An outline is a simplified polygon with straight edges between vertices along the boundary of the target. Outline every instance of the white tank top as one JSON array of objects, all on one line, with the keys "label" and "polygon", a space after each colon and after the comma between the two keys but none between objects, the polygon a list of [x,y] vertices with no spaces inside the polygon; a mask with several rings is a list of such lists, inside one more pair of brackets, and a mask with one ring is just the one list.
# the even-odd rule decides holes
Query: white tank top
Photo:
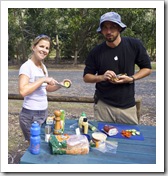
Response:
[{"label": "white tank top", "polygon": [[[43,83],[41,86],[32,93],[24,97],[23,107],[30,110],[43,110],[47,109],[48,105],[47,97],[47,93],[46,89],[47,83]],[[43,70],[35,65],[30,59],[24,63],[20,68],[19,73],[19,75],[23,74],[29,77],[30,78],[29,81],[31,83],[35,82],[38,78],[46,76],[48,76],[48,73],[46,68],[44,64],[43,65],[44,69],[46,73],[46,75],[44,75]]]}]

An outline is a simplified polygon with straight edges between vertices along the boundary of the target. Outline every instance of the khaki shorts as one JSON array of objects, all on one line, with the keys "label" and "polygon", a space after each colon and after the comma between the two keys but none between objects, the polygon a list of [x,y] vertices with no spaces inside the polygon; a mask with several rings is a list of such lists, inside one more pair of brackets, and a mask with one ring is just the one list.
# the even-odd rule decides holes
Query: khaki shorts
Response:
[{"label": "khaki shorts", "polygon": [[138,120],[137,113],[136,105],[130,108],[122,109],[124,108],[117,108],[107,104],[100,100],[98,100],[97,104],[94,104],[94,116],[98,121],[102,121],[115,123],[130,124],[138,124]]}]

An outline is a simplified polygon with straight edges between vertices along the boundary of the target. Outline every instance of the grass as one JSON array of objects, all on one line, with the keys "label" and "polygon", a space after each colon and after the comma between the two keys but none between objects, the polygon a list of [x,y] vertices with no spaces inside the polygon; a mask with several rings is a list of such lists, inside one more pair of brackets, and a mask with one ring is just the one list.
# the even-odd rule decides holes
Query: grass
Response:
[{"label": "grass", "polygon": [[156,62],[151,62],[152,68],[152,70],[156,70]]},{"label": "grass", "polygon": [[[48,105],[49,116],[52,116],[55,110],[57,110],[64,109],[65,111],[67,116],[70,116],[79,117],[80,115],[83,111],[87,113],[85,114],[90,114],[90,116],[93,116],[93,104],[91,103],[81,103],[65,102],[50,102],[49,100]],[[17,115],[19,115],[19,114],[21,110],[23,101],[21,100],[8,100],[8,105],[9,113]]]},{"label": "grass", "polygon": [[48,109],[49,107],[48,111],[49,109],[49,115],[51,115],[52,116],[54,111],[57,110],[64,109],[66,113],[67,117],[79,117],[82,112],[84,112],[90,116],[94,117],[93,116],[93,104],[91,103],[76,103],[68,102],[70,103],[66,102],[49,102]]}]

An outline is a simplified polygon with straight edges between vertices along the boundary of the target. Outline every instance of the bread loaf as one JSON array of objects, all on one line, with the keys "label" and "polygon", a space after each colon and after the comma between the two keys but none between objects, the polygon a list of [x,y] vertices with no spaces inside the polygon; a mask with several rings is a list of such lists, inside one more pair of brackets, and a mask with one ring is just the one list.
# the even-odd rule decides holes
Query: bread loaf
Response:
[{"label": "bread loaf", "polygon": [[69,139],[67,141],[67,154],[85,154],[89,153],[89,143],[86,136],[82,135],[71,135]]},{"label": "bread loaf", "polygon": [[83,135],[55,135],[57,136],[52,135],[50,140],[49,143],[50,149],[51,147],[52,154],[70,154],[74,155],[79,154],[88,154],[89,152],[89,143],[87,137]]}]

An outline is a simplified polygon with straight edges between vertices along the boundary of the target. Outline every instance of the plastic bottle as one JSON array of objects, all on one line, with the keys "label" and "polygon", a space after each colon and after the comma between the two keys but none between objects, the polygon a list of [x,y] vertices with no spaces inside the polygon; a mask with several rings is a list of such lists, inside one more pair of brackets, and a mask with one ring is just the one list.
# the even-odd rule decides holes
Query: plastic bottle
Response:
[{"label": "plastic bottle", "polygon": [[92,131],[94,132],[99,130],[93,125],[89,123],[88,124],[88,128]]},{"label": "plastic bottle", "polygon": [[64,132],[65,120],[65,111],[64,110],[60,110],[61,112],[61,117],[60,115],[61,121],[61,126],[62,132]]},{"label": "plastic bottle", "polygon": [[30,151],[31,153],[36,155],[40,153],[40,145],[41,141],[40,134],[40,125],[35,121],[36,122],[32,123],[30,130],[30,135],[31,133],[30,140]]},{"label": "plastic bottle", "polygon": [[82,127],[83,119],[86,118],[86,115],[83,111],[79,119],[78,124],[80,129],[82,129]]},{"label": "plastic bottle", "polygon": [[83,118],[82,129],[84,130],[82,130],[84,134],[88,134],[88,122],[87,118]]}]

